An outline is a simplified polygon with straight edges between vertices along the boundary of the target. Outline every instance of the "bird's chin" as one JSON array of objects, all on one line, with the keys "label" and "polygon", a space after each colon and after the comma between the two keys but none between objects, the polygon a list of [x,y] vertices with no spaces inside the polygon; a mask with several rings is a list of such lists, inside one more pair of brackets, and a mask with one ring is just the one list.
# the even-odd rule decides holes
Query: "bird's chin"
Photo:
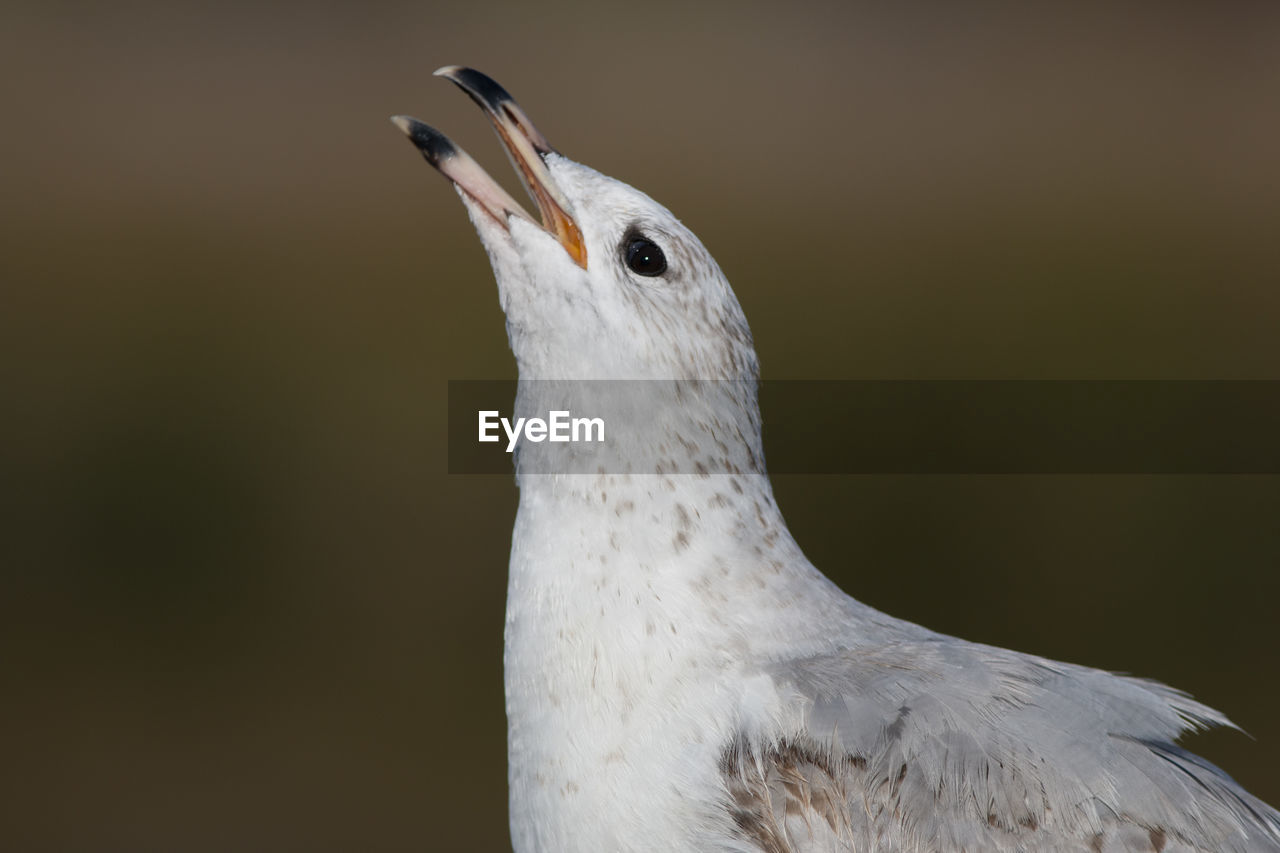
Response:
[{"label": "bird's chin", "polygon": [[532,223],[512,216],[507,223],[507,239],[519,256],[528,278],[541,288],[549,291],[563,288],[587,274],[565,250],[555,235]]},{"label": "bird's chin", "polygon": [[[511,217],[501,220],[491,213],[483,203],[474,198],[465,190],[456,184],[455,189],[463,204],[480,241],[489,256],[495,273],[501,283],[503,273],[508,273],[519,264],[519,255],[510,232]],[[499,269],[500,262],[503,268]]]},{"label": "bird's chin", "polygon": [[540,227],[518,216],[512,215],[499,219],[480,201],[474,198],[464,189],[455,185],[477,235],[490,258],[500,286],[506,277],[528,278],[528,274],[516,270],[553,270],[570,274],[574,270],[581,271],[566,253],[555,237]]}]

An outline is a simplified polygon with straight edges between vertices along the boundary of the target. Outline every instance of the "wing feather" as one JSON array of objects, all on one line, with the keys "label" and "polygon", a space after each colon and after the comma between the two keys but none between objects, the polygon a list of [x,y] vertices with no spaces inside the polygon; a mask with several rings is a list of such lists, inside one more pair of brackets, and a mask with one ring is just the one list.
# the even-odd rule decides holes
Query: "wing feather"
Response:
[{"label": "wing feather", "polygon": [[742,733],[723,749],[721,767],[735,824],[755,849],[778,853],[861,850],[1007,851],[1074,850],[1101,853],[1114,850],[1197,851],[1280,851],[1280,814],[1243,790],[1221,770],[1173,743],[1188,730],[1231,723],[1221,714],[1164,685],[935,635],[776,664],[769,674],[805,708],[803,729],[770,739]]}]

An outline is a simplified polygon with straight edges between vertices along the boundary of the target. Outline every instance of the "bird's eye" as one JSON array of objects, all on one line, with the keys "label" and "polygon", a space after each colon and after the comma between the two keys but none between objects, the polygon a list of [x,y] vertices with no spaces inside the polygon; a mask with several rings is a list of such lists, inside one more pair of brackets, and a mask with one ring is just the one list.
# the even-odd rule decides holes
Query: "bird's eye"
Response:
[{"label": "bird's eye", "polygon": [[661,249],[652,241],[642,236],[632,235],[625,245],[625,262],[629,269],[639,275],[650,277],[659,276],[667,270],[667,261]]}]

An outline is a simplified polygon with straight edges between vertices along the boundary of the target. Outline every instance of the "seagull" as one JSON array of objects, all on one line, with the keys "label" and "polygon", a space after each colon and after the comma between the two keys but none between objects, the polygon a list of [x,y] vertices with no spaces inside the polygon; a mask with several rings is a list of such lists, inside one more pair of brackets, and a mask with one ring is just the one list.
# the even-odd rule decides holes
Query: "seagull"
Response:
[{"label": "seagull", "polygon": [[726,278],[700,241],[666,209],[632,187],[557,154],[503,87],[478,71],[450,65],[434,72],[458,85],[485,111],[540,214],[536,220],[459,147],[427,124],[401,115],[392,119],[431,164],[454,184],[491,262],[524,394],[525,380],[719,380],[733,390],[708,409],[690,391],[684,407],[639,428],[627,450],[663,459],[659,471],[556,473],[517,471],[519,506],[512,536],[504,650],[511,836],[515,851],[733,851],[759,853],[833,853],[837,851],[1207,851],[1280,851],[1280,813],[1241,788],[1225,772],[1175,743],[1186,732],[1231,724],[1222,714],[1162,684],[953,638],[876,611],[847,595],[811,564],[787,529],[764,470],[756,389],[758,361],[744,314]]}]

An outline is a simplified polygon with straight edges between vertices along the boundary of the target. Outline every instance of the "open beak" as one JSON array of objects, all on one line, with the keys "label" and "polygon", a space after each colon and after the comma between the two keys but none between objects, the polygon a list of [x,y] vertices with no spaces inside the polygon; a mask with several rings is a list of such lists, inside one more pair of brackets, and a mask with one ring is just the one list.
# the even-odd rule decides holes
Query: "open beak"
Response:
[{"label": "open beak", "polygon": [[[567,211],[567,201],[556,187],[543,158],[555,151],[505,90],[489,77],[477,71],[457,66],[446,66],[434,72],[461,87],[488,115],[524,185],[538,206],[542,220],[541,227],[557,239],[576,263],[586,269],[587,255],[581,231]],[[408,116],[396,116],[391,119],[410,139],[427,161],[475,201],[505,228],[508,216],[518,216],[537,224],[533,218],[464,151],[430,126]]]}]

